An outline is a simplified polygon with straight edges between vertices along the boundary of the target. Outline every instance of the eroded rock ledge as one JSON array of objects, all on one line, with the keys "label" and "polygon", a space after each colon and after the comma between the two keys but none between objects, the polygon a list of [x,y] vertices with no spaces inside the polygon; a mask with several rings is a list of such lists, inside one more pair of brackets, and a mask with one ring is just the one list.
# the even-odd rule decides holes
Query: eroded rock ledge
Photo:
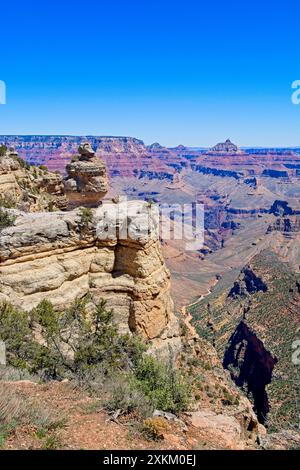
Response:
[{"label": "eroded rock ledge", "polygon": [[[107,299],[108,306],[114,309],[116,321],[121,331],[136,331],[152,342],[156,349],[161,349],[167,352],[169,346],[176,351],[180,348],[179,326],[173,310],[173,305],[170,295],[170,276],[161,254],[159,241],[151,236],[128,237],[122,239],[118,228],[115,235],[108,234],[106,239],[95,229],[100,224],[103,228],[103,219],[107,214],[104,206],[93,212],[93,220],[86,220],[80,211],[44,213],[27,213],[14,211],[17,217],[13,226],[3,229],[0,233],[0,301],[9,301],[19,308],[30,310],[46,297],[58,308],[63,308],[72,302],[75,297],[81,297],[90,292],[95,303],[101,298]],[[134,215],[138,218],[146,206],[143,201],[133,201],[129,203],[130,222],[134,224],[135,220]],[[123,203],[117,203],[113,205],[117,208]]]}]

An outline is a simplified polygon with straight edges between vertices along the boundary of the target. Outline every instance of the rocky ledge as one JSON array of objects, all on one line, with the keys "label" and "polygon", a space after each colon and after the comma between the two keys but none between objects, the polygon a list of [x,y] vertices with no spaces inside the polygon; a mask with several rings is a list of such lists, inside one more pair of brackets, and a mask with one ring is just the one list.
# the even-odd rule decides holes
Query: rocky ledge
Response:
[{"label": "rocky ledge", "polygon": [[[121,222],[114,225],[114,221],[110,219],[109,224],[110,229],[107,233],[107,213],[111,214],[111,209],[104,204],[96,211],[82,208],[77,211],[32,214],[10,210],[16,218],[13,225],[0,230],[0,301],[8,301],[20,308],[29,310],[36,306],[42,299],[46,298],[59,308],[63,308],[71,303],[75,297],[82,297],[89,293],[96,304],[102,297],[107,300],[108,307],[113,308],[116,322],[122,332],[140,332],[158,350],[168,353],[169,345],[175,352],[180,349],[179,325],[173,310],[173,303],[170,296],[170,276],[161,254],[159,241],[150,233],[140,234],[141,226],[140,219],[148,208],[147,204],[141,201],[130,201],[125,212],[124,202],[111,203],[115,210],[121,214]],[[131,226],[131,233],[123,235],[120,224]]]}]

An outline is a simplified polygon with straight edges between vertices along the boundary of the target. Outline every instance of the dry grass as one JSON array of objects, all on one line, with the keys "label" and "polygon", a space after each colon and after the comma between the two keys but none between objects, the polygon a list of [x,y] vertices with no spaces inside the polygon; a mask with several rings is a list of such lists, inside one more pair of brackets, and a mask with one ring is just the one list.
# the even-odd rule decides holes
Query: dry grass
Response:
[{"label": "dry grass", "polygon": [[[41,447],[54,448],[54,444],[59,442],[58,430],[65,426],[66,422],[66,418],[48,407],[43,405],[23,396],[19,393],[13,390],[11,386],[4,382],[0,382],[0,447],[4,445],[6,439],[19,427],[29,426],[34,432],[37,438],[41,440]],[[53,443],[48,445],[49,442]]]}]

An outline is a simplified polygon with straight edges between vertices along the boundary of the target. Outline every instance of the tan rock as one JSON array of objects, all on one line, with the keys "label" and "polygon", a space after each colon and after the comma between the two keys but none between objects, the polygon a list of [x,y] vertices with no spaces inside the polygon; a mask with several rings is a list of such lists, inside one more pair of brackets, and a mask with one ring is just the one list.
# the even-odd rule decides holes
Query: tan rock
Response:
[{"label": "tan rock", "polygon": [[[36,306],[42,299],[46,298],[59,308],[66,308],[77,296],[81,297],[90,292],[95,303],[102,298],[106,299],[108,306],[114,309],[116,321],[123,332],[140,332],[145,338],[157,343],[158,350],[167,351],[170,345],[176,352],[180,347],[180,339],[178,323],[173,310],[173,303],[170,296],[170,276],[162,257],[158,240],[150,234],[137,232],[136,240],[133,231],[127,240],[118,230],[107,239],[103,239],[101,228],[98,233],[97,227],[104,217],[104,209],[94,213],[94,222],[83,227],[80,212],[26,213],[16,212],[17,218],[13,226],[3,229],[0,233],[0,300],[8,299],[17,307],[29,310]],[[145,202],[135,201],[129,203],[128,216],[134,227],[140,226],[134,220],[135,213],[138,220],[145,209]],[[121,205],[120,212],[124,222],[125,212],[123,202],[113,206]]]},{"label": "tan rock", "polygon": [[108,191],[108,180],[106,167],[103,161],[98,157],[96,157],[94,152],[89,143],[84,143],[79,146],[78,153],[73,159],[71,163],[66,166],[66,170],[68,175],[65,181],[65,188],[69,201],[69,208],[73,208],[82,205],[90,207],[96,207]]},{"label": "tan rock", "polygon": [[193,426],[206,432],[210,436],[212,435],[219,440],[221,447],[236,449],[238,443],[238,448],[243,449],[244,447],[242,443],[242,430],[240,425],[236,418],[229,416],[215,413],[209,410],[205,410],[201,411],[198,411],[191,413],[191,422]]},{"label": "tan rock", "polygon": [[2,200],[6,203],[13,204],[20,209],[33,212],[37,211],[46,210],[65,209],[67,206],[67,200],[64,194],[63,177],[57,173],[52,173],[44,169],[36,167],[29,167],[18,158],[18,154],[12,151],[8,151],[6,155],[0,158],[0,205]]}]

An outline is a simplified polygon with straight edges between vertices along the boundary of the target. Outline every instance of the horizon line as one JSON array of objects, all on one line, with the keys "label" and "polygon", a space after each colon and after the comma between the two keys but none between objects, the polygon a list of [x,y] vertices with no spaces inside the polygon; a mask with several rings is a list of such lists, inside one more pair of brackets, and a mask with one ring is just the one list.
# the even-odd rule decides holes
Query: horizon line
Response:
[{"label": "horizon line", "polygon": [[[151,144],[145,144],[144,140],[137,137],[122,135],[111,135],[89,134],[36,134],[38,133],[30,134],[19,134],[0,134],[0,138],[11,137],[64,137],[91,138],[113,138],[120,139],[124,138],[129,139],[133,139],[142,142],[146,146],[152,145],[152,144],[157,143],[161,145],[157,140]],[[292,149],[296,149],[300,148],[300,144],[298,145],[284,145],[280,146],[274,145],[239,145],[238,147],[242,149]],[[183,144],[171,145],[173,146],[162,145],[162,147],[169,148],[175,148],[182,145],[183,146],[192,149],[206,149],[211,147],[217,144],[207,145],[196,145],[191,146]],[[216,143],[220,143],[220,141]]]}]

